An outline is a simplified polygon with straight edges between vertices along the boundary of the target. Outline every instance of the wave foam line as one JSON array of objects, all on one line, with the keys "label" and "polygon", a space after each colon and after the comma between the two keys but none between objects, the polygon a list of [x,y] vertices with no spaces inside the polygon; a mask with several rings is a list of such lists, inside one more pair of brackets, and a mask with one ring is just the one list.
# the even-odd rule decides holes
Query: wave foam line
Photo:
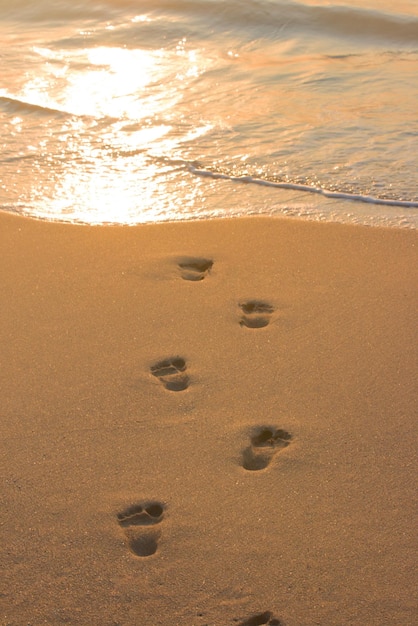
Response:
[{"label": "wave foam line", "polygon": [[369,203],[380,205],[405,207],[412,208],[418,208],[418,202],[377,198],[372,196],[366,196],[359,194],[354,194],[343,192],[337,192],[302,184],[270,181],[249,176],[234,176],[199,168],[189,163],[188,168],[191,173],[199,176],[227,180],[240,183],[254,184],[276,188],[285,189],[320,194],[328,198],[332,198]]},{"label": "wave foam line", "polygon": [[30,103],[19,99],[7,96],[0,95],[0,107],[10,111],[13,113],[35,113],[45,115],[57,115],[59,116],[68,115],[68,113],[64,111],[57,109],[35,104]]}]

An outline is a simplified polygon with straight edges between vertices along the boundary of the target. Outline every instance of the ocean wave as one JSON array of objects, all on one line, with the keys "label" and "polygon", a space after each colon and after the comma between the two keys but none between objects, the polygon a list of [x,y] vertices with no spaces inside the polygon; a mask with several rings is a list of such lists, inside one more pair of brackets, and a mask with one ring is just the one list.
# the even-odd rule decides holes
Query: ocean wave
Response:
[{"label": "ocean wave", "polygon": [[[220,1],[214,2],[205,2],[200,5],[200,11],[205,12],[205,17],[212,16],[219,29],[228,29],[232,27],[245,27],[253,30],[261,27],[264,34],[269,30],[274,36],[303,32],[316,33],[320,36],[359,38],[396,42],[401,48],[406,44],[418,45],[418,16],[389,13],[377,9],[369,9],[347,6],[322,6],[306,4],[299,2],[273,2],[266,0],[244,3],[238,1],[225,3]],[[166,2],[165,5],[177,6],[177,2]]]},{"label": "ocean wave", "polygon": [[350,8],[348,0],[335,0],[330,6],[323,0],[88,0],[58,0],[52,4],[47,0],[0,0],[0,19],[5,35],[3,79],[0,83],[0,107],[3,142],[2,171],[4,202],[26,202],[28,212],[72,219],[77,212],[87,220],[115,218],[124,211],[131,221],[140,220],[147,209],[154,219],[182,219],[186,215],[269,212],[276,201],[281,208],[288,198],[303,205],[343,206],[355,215],[406,215],[417,223],[418,193],[415,174],[418,148],[416,115],[418,52],[418,12],[405,0],[398,11],[409,10],[411,15],[389,12],[390,0],[356,0]]},{"label": "ocean wave", "polygon": [[[130,30],[152,28],[154,19],[164,17],[161,34],[167,27],[178,26],[179,32],[187,26],[187,34],[192,35],[193,29],[189,27],[194,23],[197,33],[204,31],[207,37],[227,32],[246,31],[252,36],[257,36],[257,31],[274,38],[309,33],[320,37],[351,38],[395,43],[400,48],[413,46],[418,48],[418,15],[397,13],[395,9],[390,13],[380,9],[378,1],[373,9],[339,5],[328,6],[307,4],[301,2],[262,0],[233,0],[227,3],[222,0],[143,0],[139,3],[135,0],[92,0],[85,2],[62,0],[51,4],[48,0],[16,0],[12,3],[8,0],[0,0],[0,19],[8,19],[22,22],[29,21],[59,22],[109,19],[122,17]],[[151,18],[133,24],[128,18],[138,15]]]},{"label": "ocean wave", "polygon": [[[384,41],[382,42],[394,41],[402,47],[406,43],[418,45],[418,17],[406,16],[385,13],[378,10],[365,9],[353,7],[339,6],[313,6],[301,4],[291,3],[279,7],[284,9],[284,19],[289,25],[290,29],[306,28],[311,32],[316,32],[320,35],[326,35],[339,38],[344,37],[364,38]],[[272,18],[281,16],[281,10],[276,6],[273,12]]]},{"label": "ocean wave", "polygon": [[310,185],[259,178],[247,175],[243,176],[236,176],[214,170],[206,169],[196,164],[188,164],[187,166],[190,172],[195,175],[205,177],[209,177],[214,179],[229,180],[236,183],[251,184],[275,188],[318,194],[328,198],[340,199],[386,206],[392,206],[410,208],[418,208],[418,201],[401,200],[389,198],[382,198],[340,191],[334,191]]}]

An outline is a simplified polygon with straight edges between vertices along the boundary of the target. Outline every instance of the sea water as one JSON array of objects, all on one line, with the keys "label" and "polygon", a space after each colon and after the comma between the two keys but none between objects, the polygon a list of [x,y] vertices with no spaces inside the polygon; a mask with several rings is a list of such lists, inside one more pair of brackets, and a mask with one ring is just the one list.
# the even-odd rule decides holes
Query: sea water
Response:
[{"label": "sea water", "polygon": [[299,216],[310,219],[417,228],[418,222],[418,0],[54,0],[0,0],[1,67],[0,74],[0,209],[46,219],[93,223],[134,223],[258,214]]}]

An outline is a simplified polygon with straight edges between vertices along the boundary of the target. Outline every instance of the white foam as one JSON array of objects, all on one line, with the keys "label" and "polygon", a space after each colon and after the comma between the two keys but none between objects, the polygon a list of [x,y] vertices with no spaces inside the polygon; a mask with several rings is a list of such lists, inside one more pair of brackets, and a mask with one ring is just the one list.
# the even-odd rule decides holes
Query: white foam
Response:
[{"label": "white foam", "polygon": [[364,195],[333,191],[320,188],[313,186],[295,183],[273,181],[256,178],[252,176],[235,176],[209,170],[198,168],[189,164],[189,171],[195,175],[210,177],[214,179],[222,179],[240,183],[253,184],[282,189],[286,189],[310,193],[320,194],[328,198],[341,199],[387,206],[396,206],[410,208],[418,208],[418,202],[393,199],[379,198]]}]

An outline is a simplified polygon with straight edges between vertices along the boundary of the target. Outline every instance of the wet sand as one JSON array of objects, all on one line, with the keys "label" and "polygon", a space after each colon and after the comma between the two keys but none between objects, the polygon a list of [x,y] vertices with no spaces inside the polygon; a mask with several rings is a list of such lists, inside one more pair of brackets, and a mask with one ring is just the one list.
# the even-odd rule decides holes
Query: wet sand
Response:
[{"label": "wet sand", "polygon": [[2,546],[1,625],[176,626],[371,626],[389,624],[411,626],[416,623],[414,505],[416,465],[418,233],[412,231],[312,223],[288,219],[247,218],[123,227],[93,227],[46,223],[1,213],[0,228],[2,473],[1,542]]}]

